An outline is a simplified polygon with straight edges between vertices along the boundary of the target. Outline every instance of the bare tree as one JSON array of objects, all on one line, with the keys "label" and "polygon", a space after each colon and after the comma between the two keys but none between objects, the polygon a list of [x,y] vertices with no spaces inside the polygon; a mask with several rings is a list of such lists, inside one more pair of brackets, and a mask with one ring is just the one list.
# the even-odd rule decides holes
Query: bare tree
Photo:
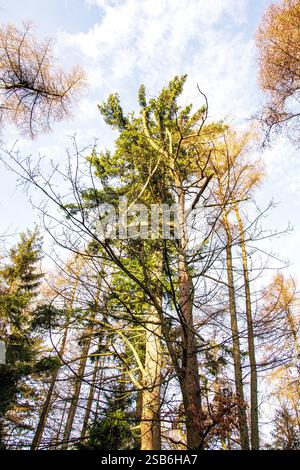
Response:
[{"label": "bare tree", "polygon": [[71,106],[84,84],[84,73],[80,67],[75,67],[68,73],[55,66],[51,48],[52,40],[38,41],[32,33],[31,25],[28,23],[19,29],[12,25],[8,25],[0,27],[0,120],[5,121],[13,121],[24,134],[28,134],[32,137],[39,133],[50,129],[53,122],[64,119],[69,115]]},{"label": "bare tree", "polygon": [[300,0],[285,0],[273,4],[267,9],[257,33],[257,44],[259,51],[259,80],[261,88],[267,93],[268,99],[267,103],[262,112],[261,119],[266,129],[268,139],[272,130],[280,130],[286,125],[290,130],[290,136],[294,141],[299,141],[299,123],[300,111],[299,107],[300,73]]}]

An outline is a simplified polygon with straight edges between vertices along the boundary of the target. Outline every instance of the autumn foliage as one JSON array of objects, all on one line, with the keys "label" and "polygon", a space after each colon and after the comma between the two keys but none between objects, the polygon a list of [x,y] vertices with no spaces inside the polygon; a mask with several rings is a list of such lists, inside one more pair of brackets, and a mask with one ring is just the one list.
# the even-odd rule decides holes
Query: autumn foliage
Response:
[{"label": "autumn foliage", "polygon": [[294,140],[300,140],[298,135],[300,111],[299,107],[300,75],[300,0],[285,0],[281,2],[273,4],[267,9],[257,33],[257,44],[259,51],[259,80],[262,90],[267,92],[268,100],[261,117],[266,127],[268,136],[272,130],[281,130],[283,126],[288,127],[290,137]]},{"label": "autumn foliage", "polygon": [[18,28],[12,25],[8,25],[0,27],[0,118],[5,121],[12,121],[26,134],[30,134],[33,138],[37,133],[51,129],[52,122],[66,118],[69,114],[72,103],[77,94],[81,91],[84,84],[84,74],[80,67],[76,67],[68,73],[55,66],[51,48],[51,40],[37,41],[32,32],[30,24],[24,24],[23,28]]}]

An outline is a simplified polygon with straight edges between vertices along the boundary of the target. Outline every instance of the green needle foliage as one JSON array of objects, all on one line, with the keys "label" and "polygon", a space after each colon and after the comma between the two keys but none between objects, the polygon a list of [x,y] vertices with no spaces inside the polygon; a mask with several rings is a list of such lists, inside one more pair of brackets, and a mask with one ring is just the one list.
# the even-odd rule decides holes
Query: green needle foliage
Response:
[{"label": "green needle foliage", "polygon": [[[0,337],[6,344],[6,364],[0,366],[0,441],[3,445],[3,433],[4,419],[8,413],[13,420],[14,410],[19,407],[30,410],[29,404],[34,397],[34,390],[26,382],[27,377],[49,369],[49,361],[39,357],[42,341],[36,334],[32,326],[34,319],[34,306],[43,274],[38,271],[38,264],[41,259],[41,240],[37,230],[21,234],[19,243],[9,251],[9,261],[0,272],[1,285],[0,306]],[[22,427],[22,419],[16,422]]]}]

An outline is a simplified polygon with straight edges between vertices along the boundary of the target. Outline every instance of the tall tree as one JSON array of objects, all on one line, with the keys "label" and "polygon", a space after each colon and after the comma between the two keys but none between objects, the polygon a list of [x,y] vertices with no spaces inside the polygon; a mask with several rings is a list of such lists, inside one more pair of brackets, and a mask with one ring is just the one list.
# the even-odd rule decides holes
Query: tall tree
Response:
[{"label": "tall tree", "polygon": [[257,43],[259,55],[259,81],[262,89],[266,92],[268,101],[263,111],[261,118],[266,128],[268,137],[272,130],[279,130],[286,127],[292,140],[299,142],[299,119],[300,115],[299,104],[299,95],[300,89],[299,85],[300,69],[299,61],[300,45],[300,0],[281,0],[281,1],[270,5],[263,17],[257,33]]},{"label": "tall tree", "polygon": [[[230,129],[225,136],[226,158],[221,167],[216,166],[215,171],[218,176],[219,190],[214,192],[214,196],[218,202],[224,206],[222,218],[227,238],[226,252],[229,296],[233,331],[233,343],[235,342],[236,355],[235,359],[237,392],[239,396],[244,396],[242,380],[239,372],[241,352],[237,316],[237,290],[234,285],[232,254],[234,246],[238,243],[241,248],[241,253],[245,298],[245,308],[247,327],[247,337],[250,366],[250,386],[251,442],[251,448],[256,450],[259,446],[258,419],[258,411],[257,368],[256,364],[252,307],[246,238],[246,231],[240,208],[244,204],[250,199],[253,192],[261,180],[263,173],[261,162],[252,160],[249,154],[249,145],[254,139],[255,135],[252,128],[242,135],[238,135]],[[245,411],[242,411],[240,419],[243,430],[241,437],[243,445],[249,446],[247,435],[247,419]],[[237,222],[237,228],[234,224],[233,213]],[[227,170],[224,172],[224,165]]]},{"label": "tall tree", "polygon": [[33,137],[38,133],[50,129],[53,122],[63,119],[69,115],[71,106],[78,93],[82,88],[84,83],[84,73],[78,66],[68,73],[54,65],[51,48],[51,40],[39,41],[33,35],[30,24],[25,24],[20,29],[12,25],[2,26],[0,31],[0,118],[5,121],[10,119],[25,133]]},{"label": "tall tree", "polygon": [[[177,103],[178,98],[182,92],[186,77],[175,77],[156,99],[147,100],[144,87],[140,87],[139,98],[141,109],[141,118],[132,118],[124,115],[117,95],[112,95],[100,109],[104,115],[108,124],[121,130],[118,148],[115,156],[121,160],[127,171],[131,171],[135,166],[136,170],[133,176],[143,177],[144,181],[138,189],[133,181],[131,188],[139,196],[134,198],[134,202],[141,202],[145,191],[158,181],[154,202],[161,204],[168,202],[178,203],[178,228],[179,234],[178,245],[162,243],[161,250],[165,257],[164,262],[166,266],[174,262],[174,246],[177,260],[176,281],[177,293],[173,290],[173,299],[181,328],[182,344],[182,357],[178,357],[173,348],[166,325],[166,320],[158,300],[153,298],[153,290],[150,294],[150,298],[159,314],[163,332],[180,383],[186,415],[187,439],[187,446],[194,449],[202,445],[202,435],[203,431],[201,397],[197,352],[197,343],[193,321],[193,283],[188,264],[188,254],[187,201],[191,194],[195,194],[190,209],[195,208],[213,175],[209,166],[210,157],[214,150],[214,142],[223,130],[222,124],[204,125],[207,117],[207,107],[203,107],[191,114],[191,105],[181,109]],[[132,156],[126,169],[126,161],[129,148]],[[96,168],[101,170],[102,165],[99,161]],[[145,290],[149,296],[149,287]],[[174,285],[174,280],[170,279],[171,284]],[[172,273],[169,268],[168,275]],[[140,161],[136,158],[140,155]]]},{"label": "tall tree", "polygon": [[[65,353],[72,315],[76,298],[80,272],[82,268],[82,261],[75,257],[71,262],[66,265],[64,269],[64,276],[61,275],[55,278],[54,284],[45,296],[44,301],[48,303],[48,308],[46,308],[46,318],[44,314],[46,303],[42,306],[41,311],[42,315],[40,320],[35,322],[37,325],[41,324],[41,319],[45,325],[46,332],[53,328],[56,316],[61,318],[58,324],[59,328],[63,322],[62,328],[63,332],[58,352],[58,363],[52,374],[45,400],[42,406],[37,425],[31,445],[32,450],[38,448],[41,443],[47,420],[51,407],[53,396],[58,379],[61,362]],[[53,298],[57,301],[58,298],[63,296],[63,305],[55,311],[51,308]],[[71,293],[66,296],[66,282],[68,289],[71,288]],[[74,284],[70,286],[71,277],[75,277]],[[65,278],[67,274],[67,281]]]},{"label": "tall tree", "polygon": [[[0,366],[1,381],[0,388],[0,419],[2,427],[0,438],[1,445],[4,445],[3,429],[5,417],[9,419],[8,414],[13,414],[13,408],[25,395],[30,396],[29,390],[26,385],[26,378],[38,371],[43,369],[41,360],[38,356],[41,340],[34,333],[32,326],[34,318],[34,305],[41,279],[43,275],[38,271],[38,263],[41,258],[41,244],[38,231],[21,233],[20,242],[9,251],[9,261],[0,272],[2,287],[0,299],[0,337],[5,342],[7,353],[7,363]],[[20,424],[22,428],[22,420]]]},{"label": "tall tree", "polygon": [[275,417],[275,429],[272,433],[273,441],[272,448],[283,450],[300,450],[300,443],[299,430],[292,412],[284,403],[276,412]]}]

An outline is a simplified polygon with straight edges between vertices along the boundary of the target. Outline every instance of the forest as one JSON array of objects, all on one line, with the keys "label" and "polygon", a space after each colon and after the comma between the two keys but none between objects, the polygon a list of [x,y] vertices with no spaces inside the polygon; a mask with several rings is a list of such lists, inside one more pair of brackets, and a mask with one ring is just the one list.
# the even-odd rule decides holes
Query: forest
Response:
[{"label": "forest", "polygon": [[300,0],[282,0],[268,5],[256,27],[257,81],[264,103],[242,126],[220,115],[212,120],[205,84],[193,83],[192,99],[186,100],[187,73],[162,78],[163,86],[154,92],[142,83],[130,92],[136,93],[135,109],[128,109],[128,99],[117,91],[98,97],[97,117],[114,138],[110,148],[95,140],[86,146],[75,133],[61,149],[61,164],[35,154],[28,155],[5,135],[12,128],[15,142],[19,136],[32,143],[41,135],[55,140],[56,125],[70,119],[88,87],[89,72],[80,65],[70,68],[57,66],[51,40],[38,38],[30,22],[0,25],[0,162],[2,175],[13,174],[24,199],[31,201],[37,216],[36,223],[12,238],[6,230],[1,232],[0,271],[0,450],[96,450],[101,451],[148,450],[300,450],[300,296],[297,278],[289,272],[290,261],[271,250],[273,238],[288,245],[291,228],[285,220],[274,229],[268,228],[268,218],[276,205],[271,201],[258,201],[257,194],[268,176],[264,156],[282,136],[296,150],[300,144]]}]

